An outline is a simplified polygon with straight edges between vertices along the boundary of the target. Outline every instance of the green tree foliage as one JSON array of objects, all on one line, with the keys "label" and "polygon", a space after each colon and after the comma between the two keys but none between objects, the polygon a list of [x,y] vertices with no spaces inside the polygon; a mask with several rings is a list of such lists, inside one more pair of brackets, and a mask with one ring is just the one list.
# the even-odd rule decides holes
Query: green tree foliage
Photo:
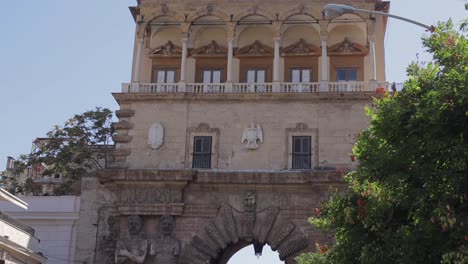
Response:
[{"label": "green tree foliage", "polygon": [[[113,143],[112,140],[113,131],[112,122],[112,113],[110,109],[97,107],[93,110],[78,114],[66,121],[63,126],[55,126],[52,130],[47,133],[47,137],[36,142],[36,147],[30,154],[22,155],[15,161],[14,170],[9,173],[3,173],[2,181],[8,190],[14,193],[19,193],[41,195],[41,188],[30,178],[38,173],[42,176],[53,176],[60,175],[64,182],[54,190],[54,195],[63,195],[68,193],[72,184],[80,180],[82,176],[92,170],[106,168],[108,161],[108,157]],[[28,179],[21,184],[18,180],[18,175],[27,175]]]},{"label": "green tree foliage", "polygon": [[432,35],[423,39],[424,45],[433,56],[433,60],[427,63],[410,65],[408,69],[409,78],[401,92],[387,94],[376,100],[368,112],[371,117],[370,127],[361,133],[352,152],[359,162],[358,169],[345,177],[349,186],[348,192],[336,195],[322,206],[310,221],[317,227],[335,234],[335,243],[321,252],[304,255],[298,258],[300,264],[325,263],[413,263],[468,263],[468,101],[468,46],[466,35],[453,29],[453,23],[440,23]]}]

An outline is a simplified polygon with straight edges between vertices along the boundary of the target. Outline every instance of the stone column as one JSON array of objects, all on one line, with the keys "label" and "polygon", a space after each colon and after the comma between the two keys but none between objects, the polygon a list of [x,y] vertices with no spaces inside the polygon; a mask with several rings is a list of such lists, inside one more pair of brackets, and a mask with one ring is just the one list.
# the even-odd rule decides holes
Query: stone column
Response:
[{"label": "stone column", "polygon": [[144,38],[142,37],[138,37],[137,41],[137,45],[135,63],[134,74],[133,78],[133,82],[138,83],[140,80],[141,65],[142,57],[142,53],[144,41]]},{"label": "stone column", "polygon": [[187,46],[188,42],[188,37],[184,36],[182,39],[182,53],[181,57],[180,76],[180,82],[183,83],[186,81],[186,73],[187,55],[188,50]]},{"label": "stone column", "polygon": [[369,53],[371,64],[371,80],[375,81],[377,80],[376,73],[376,65],[375,46],[375,35],[373,34],[368,36],[369,42]]},{"label": "stone column", "polygon": [[274,38],[274,52],[273,71],[273,82],[279,82],[280,80],[280,52],[281,38],[278,36]]},{"label": "stone column", "polygon": [[228,41],[228,50],[227,69],[227,76],[225,85],[225,91],[228,92],[232,92],[233,90],[233,83],[232,79],[233,75],[233,50],[234,40],[233,38],[229,38]]},{"label": "stone column", "polygon": [[234,40],[232,39],[228,39],[228,50],[227,69],[227,78],[226,82],[232,82],[233,66],[233,50]]},{"label": "stone column", "polygon": [[330,70],[328,61],[327,48],[328,43],[327,40],[327,36],[322,36],[321,39],[321,52],[322,50],[321,59],[321,76],[320,91],[328,91],[329,73]]},{"label": "stone column", "polygon": [[377,77],[376,62],[375,41],[375,19],[369,19],[367,23],[367,27],[368,29],[367,35],[369,44],[369,48],[370,70],[370,75],[369,86],[368,90],[374,91],[378,86]]}]

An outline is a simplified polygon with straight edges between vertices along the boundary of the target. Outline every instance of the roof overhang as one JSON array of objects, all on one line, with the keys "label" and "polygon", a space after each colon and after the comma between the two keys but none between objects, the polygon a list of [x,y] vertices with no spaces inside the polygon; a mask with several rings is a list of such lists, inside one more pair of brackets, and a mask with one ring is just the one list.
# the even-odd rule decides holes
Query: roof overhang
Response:
[{"label": "roof overhang", "polygon": [[28,208],[28,204],[24,201],[20,199],[14,195],[10,193],[2,188],[0,188],[0,201],[5,201],[10,202],[22,208],[27,210]]}]

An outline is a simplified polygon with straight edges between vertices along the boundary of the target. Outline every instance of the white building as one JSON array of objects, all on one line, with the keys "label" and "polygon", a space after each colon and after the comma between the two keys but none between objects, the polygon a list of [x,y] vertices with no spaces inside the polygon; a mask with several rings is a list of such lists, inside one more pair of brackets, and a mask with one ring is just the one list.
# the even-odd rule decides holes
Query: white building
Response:
[{"label": "white building", "polygon": [[[35,229],[35,237],[41,241],[38,247],[38,251],[42,252],[48,260],[36,263],[62,264],[74,263],[74,253],[76,237],[77,224],[80,202],[80,196],[20,196],[29,205],[29,209],[20,208],[6,201],[0,201],[0,207],[3,211]],[[37,262],[26,262],[29,263],[35,263]]]},{"label": "white building", "polygon": [[35,235],[35,230],[26,224],[6,213],[5,210],[9,207],[16,209],[27,210],[28,204],[22,200],[6,191],[0,188],[0,263],[11,264],[38,264],[45,263],[47,259],[40,253],[40,240]]}]

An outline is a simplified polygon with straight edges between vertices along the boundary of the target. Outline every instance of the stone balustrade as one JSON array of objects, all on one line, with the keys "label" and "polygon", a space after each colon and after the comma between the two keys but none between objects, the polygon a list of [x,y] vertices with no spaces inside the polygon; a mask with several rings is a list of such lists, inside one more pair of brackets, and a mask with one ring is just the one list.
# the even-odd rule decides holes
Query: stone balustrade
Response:
[{"label": "stone balustrade", "polygon": [[379,87],[384,88],[385,91],[392,91],[392,85],[397,90],[401,90],[403,83],[375,82],[349,81],[351,82],[320,82],[298,83],[285,82],[277,83],[211,83],[207,84],[203,83],[122,83],[122,93],[186,93],[209,94],[238,93],[315,93],[319,92],[336,93],[351,92],[349,93],[362,92],[374,92]]}]

